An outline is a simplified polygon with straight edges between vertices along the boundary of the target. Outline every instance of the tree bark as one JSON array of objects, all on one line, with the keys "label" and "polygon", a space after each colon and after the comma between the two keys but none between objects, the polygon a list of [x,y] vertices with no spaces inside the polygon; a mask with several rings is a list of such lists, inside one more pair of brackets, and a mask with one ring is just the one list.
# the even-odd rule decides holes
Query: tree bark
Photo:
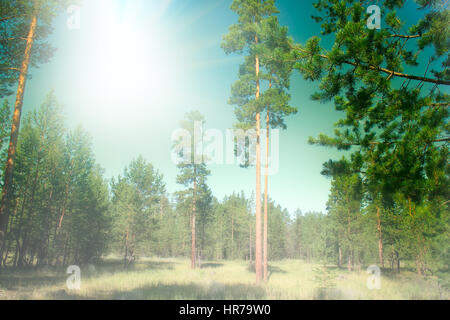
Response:
[{"label": "tree bark", "polygon": [[234,218],[232,213],[231,220],[231,257],[233,261],[234,258]]},{"label": "tree bark", "polygon": [[194,171],[193,192],[193,204],[191,222],[191,234],[192,238],[191,249],[191,268],[194,269],[196,268],[196,189],[197,185],[196,178],[196,171],[194,166]]},{"label": "tree bark", "polygon": [[[5,240],[2,247],[0,249],[0,269],[2,266],[6,267],[6,264],[10,249],[11,245],[12,239],[9,241]],[[13,215],[16,216],[18,208],[19,198],[18,196],[16,199],[16,203],[14,207],[14,210]],[[11,219],[9,222],[9,227],[7,227],[7,233],[11,231],[13,226],[13,222]]]},{"label": "tree bark", "polygon": [[417,257],[416,260],[416,264],[417,272],[419,276],[422,276],[423,272],[422,274],[422,265],[419,257]]},{"label": "tree bark", "polygon": [[0,247],[2,247],[6,233],[7,224],[8,226],[13,176],[14,167],[16,155],[16,150],[19,132],[22,109],[27,75],[29,67],[31,55],[31,52],[37,27],[37,17],[38,9],[36,0],[34,14],[31,21],[28,34],[24,56],[21,67],[16,97],[15,107],[13,116],[7,162],[6,164],[4,182],[2,193],[2,198],[0,210]]},{"label": "tree bark", "polygon": [[348,271],[352,271],[353,267],[353,251],[349,251],[348,256],[348,262],[347,267]]},{"label": "tree bark", "polygon": [[66,183],[65,190],[65,194],[63,202],[62,212],[60,217],[57,230],[60,230],[62,226],[62,224],[65,214],[67,204],[69,193],[70,188],[70,184],[72,177],[73,168],[74,164],[74,159],[72,159],[71,162],[70,168],[69,170],[68,179]]},{"label": "tree bark", "polygon": [[348,263],[347,265],[348,271],[352,271],[353,261],[353,256],[352,258],[353,253],[353,249],[350,247],[353,247],[352,243],[351,234],[351,229],[350,222],[351,224],[350,211],[350,206],[348,198],[348,195],[347,198],[347,206],[348,204],[347,213],[347,224],[348,222],[347,229],[347,238],[350,245],[349,251],[348,254]]},{"label": "tree bark", "polygon": [[[268,281],[268,177],[269,145],[269,138],[270,122],[269,124],[270,118],[269,107],[267,108],[266,125],[266,142],[265,167],[265,180],[264,203],[264,223],[263,246],[263,271],[264,281]],[[270,82],[269,87],[270,88],[272,84]]]},{"label": "tree bark", "polygon": [[125,244],[124,261],[124,268],[126,268],[128,264],[128,248],[129,232],[127,228],[125,238]]},{"label": "tree bark", "polygon": [[67,251],[69,251],[68,245],[69,247],[69,238],[67,234],[66,237],[66,238],[63,251],[63,256],[62,265],[65,266],[66,264],[67,259],[68,261],[68,255],[71,254]]},{"label": "tree bark", "polygon": [[22,244],[19,251],[19,255],[18,260],[17,267],[20,268],[24,266],[24,262],[27,250],[28,250],[28,232],[26,232],[22,241]]},{"label": "tree bark", "polygon": [[[260,128],[261,116],[258,111],[256,114],[256,192],[255,199],[256,219],[255,238],[256,242],[255,249],[255,260],[256,278],[256,282],[259,283],[262,281],[262,262],[261,223],[261,156],[260,133]],[[260,83],[258,78],[259,74],[260,65],[259,56],[257,55],[255,60],[256,78],[257,76],[256,87],[256,95],[255,97],[257,101],[260,96]],[[255,43],[258,44],[258,37],[255,37]]]},{"label": "tree bark", "polygon": [[397,273],[400,273],[400,263],[399,252],[397,251],[395,251],[395,256],[397,264]]},{"label": "tree bark", "polygon": [[249,256],[250,262],[251,264],[253,260],[252,251],[252,225],[250,222],[249,227]]},{"label": "tree bark", "polygon": [[384,268],[383,250],[382,233],[381,216],[380,211],[380,207],[377,206],[377,220],[378,238],[378,244],[379,262],[382,268],[383,266]]}]

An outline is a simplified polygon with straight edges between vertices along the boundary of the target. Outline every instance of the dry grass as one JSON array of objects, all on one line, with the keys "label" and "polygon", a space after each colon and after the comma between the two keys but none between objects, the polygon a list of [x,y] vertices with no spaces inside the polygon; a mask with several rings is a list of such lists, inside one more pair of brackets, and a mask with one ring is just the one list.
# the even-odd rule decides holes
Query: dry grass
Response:
[{"label": "dry grass", "polygon": [[[201,269],[191,270],[189,261],[177,259],[141,259],[132,269],[124,270],[119,260],[109,257],[101,265],[81,267],[81,290],[68,290],[66,284],[67,275],[64,270],[53,270],[49,269],[21,271],[3,271],[0,275],[0,299],[127,299],[139,300],[148,299],[226,300],[230,299],[243,300],[262,300],[266,299],[305,300],[323,298],[318,288],[318,283],[314,281],[316,265],[309,264],[299,261],[289,260],[270,263],[270,278],[267,284],[255,285],[255,274],[250,272],[246,262],[238,261],[214,262],[204,263]],[[327,290],[326,299],[387,299],[391,300],[420,299],[450,299],[448,291],[440,296],[436,281],[432,279],[423,279],[410,272],[406,271],[399,275],[394,275],[387,273],[381,276],[381,290],[369,290],[366,285],[367,272],[353,273],[333,267],[327,268],[335,278],[335,287]]]}]

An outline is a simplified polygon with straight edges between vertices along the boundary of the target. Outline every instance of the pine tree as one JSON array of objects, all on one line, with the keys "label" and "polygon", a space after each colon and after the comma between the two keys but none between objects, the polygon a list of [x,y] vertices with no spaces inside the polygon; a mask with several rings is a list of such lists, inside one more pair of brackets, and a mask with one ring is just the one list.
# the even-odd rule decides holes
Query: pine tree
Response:
[{"label": "pine tree", "polygon": [[[441,87],[450,85],[450,76],[448,72],[449,54],[448,28],[449,12],[436,1],[416,1],[419,9],[428,8],[415,25],[410,26],[408,32],[403,32],[405,24],[397,14],[396,9],[403,7],[404,2],[386,0],[379,4],[382,9],[383,29],[368,29],[366,10],[358,0],[341,2],[321,0],[314,4],[320,15],[313,18],[322,25],[322,34],[332,37],[334,43],[328,51],[321,47],[319,37],[313,37],[304,45],[296,45],[292,48],[297,54],[297,68],[307,80],[320,81],[320,91],[312,96],[314,100],[333,101],[337,111],[343,111],[345,116],[337,122],[334,138],[324,135],[310,139],[310,143],[333,147],[350,152],[353,171],[362,174],[363,182],[368,191],[367,199],[378,207],[377,230],[379,241],[379,261],[383,263],[382,215],[400,204],[405,205],[407,210],[396,209],[414,217],[416,206],[421,207],[429,201],[443,204],[446,200],[443,190],[448,190],[445,159],[448,155],[448,115],[449,96]],[[419,235],[415,241],[422,244],[422,248],[416,254],[421,266],[426,255],[419,253],[426,250],[425,227],[420,223],[413,223]],[[417,74],[403,72],[407,68]]]},{"label": "pine tree", "polygon": [[[232,93],[229,103],[238,106],[235,110],[236,116],[241,127],[248,129],[254,127],[256,132],[255,154],[256,174],[256,183],[255,204],[256,216],[255,241],[256,239],[255,252],[256,280],[259,283],[263,278],[263,266],[262,237],[261,228],[262,224],[261,217],[261,147],[260,143],[261,131],[261,112],[267,107],[264,103],[264,99],[261,99],[262,92],[261,88],[262,82],[267,78],[268,74],[263,69],[265,38],[268,37],[268,21],[273,15],[278,13],[274,0],[234,0],[231,6],[231,10],[238,14],[238,23],[229,27],[229,33],[223,37],[222,47],[227,54],[234,53],[246,53],[245,61],[241,66],[239,72],[239,79],[232,87]],[[256,121],[256,125],[252,125]]]},{"label": "pine tree", "polygon": [[207,159],[204,156],[202,147],[203,143],[203,132],[204,118],[197,110],[186,114],[184,120],[181,121],[181,127],[189,133],[189,146],[186,146],[188,154],[184,155],[186,161],[179,163],[177,166],[180,172],[177,178],[177,183],[182,185],[188,189],[177,192],[177,199],[184,209],[189,212],[190,216],[191,236],[191,268],[195,269],[197,265],[196,260],[198,253],[196,239],[197,232],[196,228],[198,223],[197,218],[197,213],[201,212],[204,220],[206,214],[210,209],[210,204],[212,200],[211,192],[207,184],[207,178],[210,174],[206,164]]},{"label": "pine tree", "polygon": [[289,106],[290,96],[288,92],[290,85],[290,77],[294,66],[291,48],[293,40],[288,37],[286,27],[280,27],[277,17],[273,16],[263,22],[262,26],[265,37],[262,41],[264,53],[261,56],[261,64],[267,71],[267,79],[269,82],[269,88],[263,93],[261,97],[266,107],[266,122],[265,171],[264,210],[263,253],[263,277],[266,282],[268,279],[268,196],[269,146],[270,128],[279,128],[286,129],[284,118],[297,112],[296,108]]},{"label": "pine tree", "polygon": [[0,210],[0,247],[3,247],[3,242],[8,224],[11,205],[13,176],[16,153],[25,88],[29,67],[48,61],[52,51],[45,42],[51,30],[51,24],[57,12],[64,8],[68,1],[45,0],[20,0],[7,4],[3,4],[0,8],[0,21],[2,32],[6,37],[1,41],[0,52],[0,67],[5,71],[0,78],[0,91],[2,95],[10,93],[9,89],[17,78],[18,83],[10,136],[8,155],[5,171]]},{"label": "pine tree", "polygon": [[163,176],[149,163],[140,155],[126,167],[122,176],[111,182],[113,198],[112,199],[115,240],[119,247],[124,249],[124,267],[135,261],[139,252],[151,254],[148,250],[152,237],[156,236],[156,218],[160,211],[160,204],[165,195],[165,185],[163,181]]}]

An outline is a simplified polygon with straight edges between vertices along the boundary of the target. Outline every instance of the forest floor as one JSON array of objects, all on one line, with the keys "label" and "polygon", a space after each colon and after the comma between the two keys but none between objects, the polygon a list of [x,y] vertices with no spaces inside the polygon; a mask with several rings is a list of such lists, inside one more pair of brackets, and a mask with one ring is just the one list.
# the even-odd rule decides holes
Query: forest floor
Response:
[{"label": "forest floor", "polygon": [[[411,271],[404,270],[399,275],[383,269],[381,276],[381,288],[370,290],[367,286],[367,280],[370,275],[364,270],[360,272],[351,272],[335,267],[322,268],[318,265],[310,264],[295,260],[288,260],[270,263],[268,284],[255,285],[255,273],[250,271],[249,264],[244,261],[204,262],[199,269],[191,270],[189,260],[173,259],[142,258],[132,267],[125,271],[120,260],[108,257],[101,264],[81,267],[81,290],[68,290],[66,281],[70,275],[61,269],[0,270],[0,299],[55,299],[59,300],[92,299],[134,300],[151,299],[176,300],[180,299],[193,300],[224,300],[233,299],[237,300],[282,299],[287,300],[336,299],[362,299],[366,300],[377,299],[412,300],[425,299],[450,299],[450,292],[440,292],[436,280],[421,278]],[[320,284],[314,280],[319,274],[317,268],[327,271],[321,275],[333,280],[327,282],[327,291],[319,290]]]}]

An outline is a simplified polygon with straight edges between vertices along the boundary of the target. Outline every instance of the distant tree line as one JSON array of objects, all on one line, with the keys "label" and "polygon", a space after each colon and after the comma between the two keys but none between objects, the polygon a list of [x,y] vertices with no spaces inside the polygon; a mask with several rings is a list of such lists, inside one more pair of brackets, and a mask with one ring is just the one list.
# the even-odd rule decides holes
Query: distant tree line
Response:
[{"label": "distant tree line", "polygon": [[[144,256],[177,257],[192,257],[192,188],[171,195],[166,192],[164,176],[141,156],[132,161],[117,178],[107,181],[103,178],[103,172],[93,156],[89,135],[80,128],[71,131],[65,128],[62,109],[52,91],[41,106],[25,115],[19,141],[14,182],[14,199],[5,242],[1,252],[2,266],[17,267],[93,263],[109,252],[123,257],[125,267]],[[269,260],[288,259],[301,259],[309,262],[334,264],[353,270],[360,270],[364,266],[379,262],[379,223],[378,206],[366,200],[367,191],[360,177],[355,174],[334,175],[328,205],[328,214],[296,212],[292,215],[269,198],[268,233]],[[197,186],[195,258],[201,261],[236,259],[255,261],[254,195],[234,193],[220,200],[213,196],[205,180]],[[443,214],[433,218],[429,212],[439,212],[439,208],[429,204],[414,207],[410,215],[408,200],[403,200],[404,204],[395,211],[383,206],[382,230],[383,258],[388,261],[391,268],[399,271],[400,261],[411,265],[417,263],[418,252],[426,251],[421,257],[419,272],[436,271],[446,266],[448,245],[444,230],[448,227],[448,217]],[[6,101],[0,110],[2,127],[7,131],[10,118],[9,106]],[[180,165],[179,183],[194,173],[185,165]],[[5,148],[8,134],[2,133],[2,160],[6,159]],[[337,166],[326,164],[323,174],[330,175],[330,170]],[[186,116],[192,121],[201,115],[196,111]],[[341,160],[340,172],[346,172],[347,161]],[[200,172],[208,172],[204,163]],[[186,127],[190,121],[184,119]]]},{"label": "distant tree line", "polygon": [[[24,117],[18,149],[14,182],[14,199],[5,244],[2,249],[2,266],[17,267],[93,263],[109,252],[123,256],[125,267],[144,256],[177,257],[192,257],[192,188],[171,195],[166,192],[164,176],[142,157],[135,158],[124,170],[123,174],[108,182],[103,177],[103,173],[93,156],[89,135],[80,128],[71,131],[65,128],[61,107],[52,91],[41,106]],[[367,190],[357,174],[340,174],[333,177],[328,206],[328,214],[295,212],[293,216],[269,198],[268,232],[269,260],[288,259],[301,259],[307,262],[332,263],[355,271],[379,261],[379,218],[377,206],[365,200]],[[243,193],[234,193],[221,200],[215,199],[205,181],[199,184],[196,205],[196,232],[195,257],[201,260],[224,260],[228,259],[255,260],[254,195],[247,196]],[[448,217],[443,214],[433,219],[428,210],[439,211],[430,204],[414,208],[414,216],[410,215],[408,201],[404,200],[404,205],[396,211],[383,207],[383,255],[391,268],[399,270],[400,261],[410,264],[417,263],[418,251],[425,249],[426,254],[422,256],[420,272],[435,271],[446,266],[448,245],[444,230],[448,227]],[[0,110],[2,127],[2,161],[6,158],[7,129],[10,118],[9,106],[6,100]],[[426,228],[423,233],[411,232],[411,228],[420,226]],[[340,172],[346,172],[345,167],[349,164],[342,159]],[[323,174],[330,175],[331,166],[326,164]],[[181,174],[194,173],[180,165]]]}]

